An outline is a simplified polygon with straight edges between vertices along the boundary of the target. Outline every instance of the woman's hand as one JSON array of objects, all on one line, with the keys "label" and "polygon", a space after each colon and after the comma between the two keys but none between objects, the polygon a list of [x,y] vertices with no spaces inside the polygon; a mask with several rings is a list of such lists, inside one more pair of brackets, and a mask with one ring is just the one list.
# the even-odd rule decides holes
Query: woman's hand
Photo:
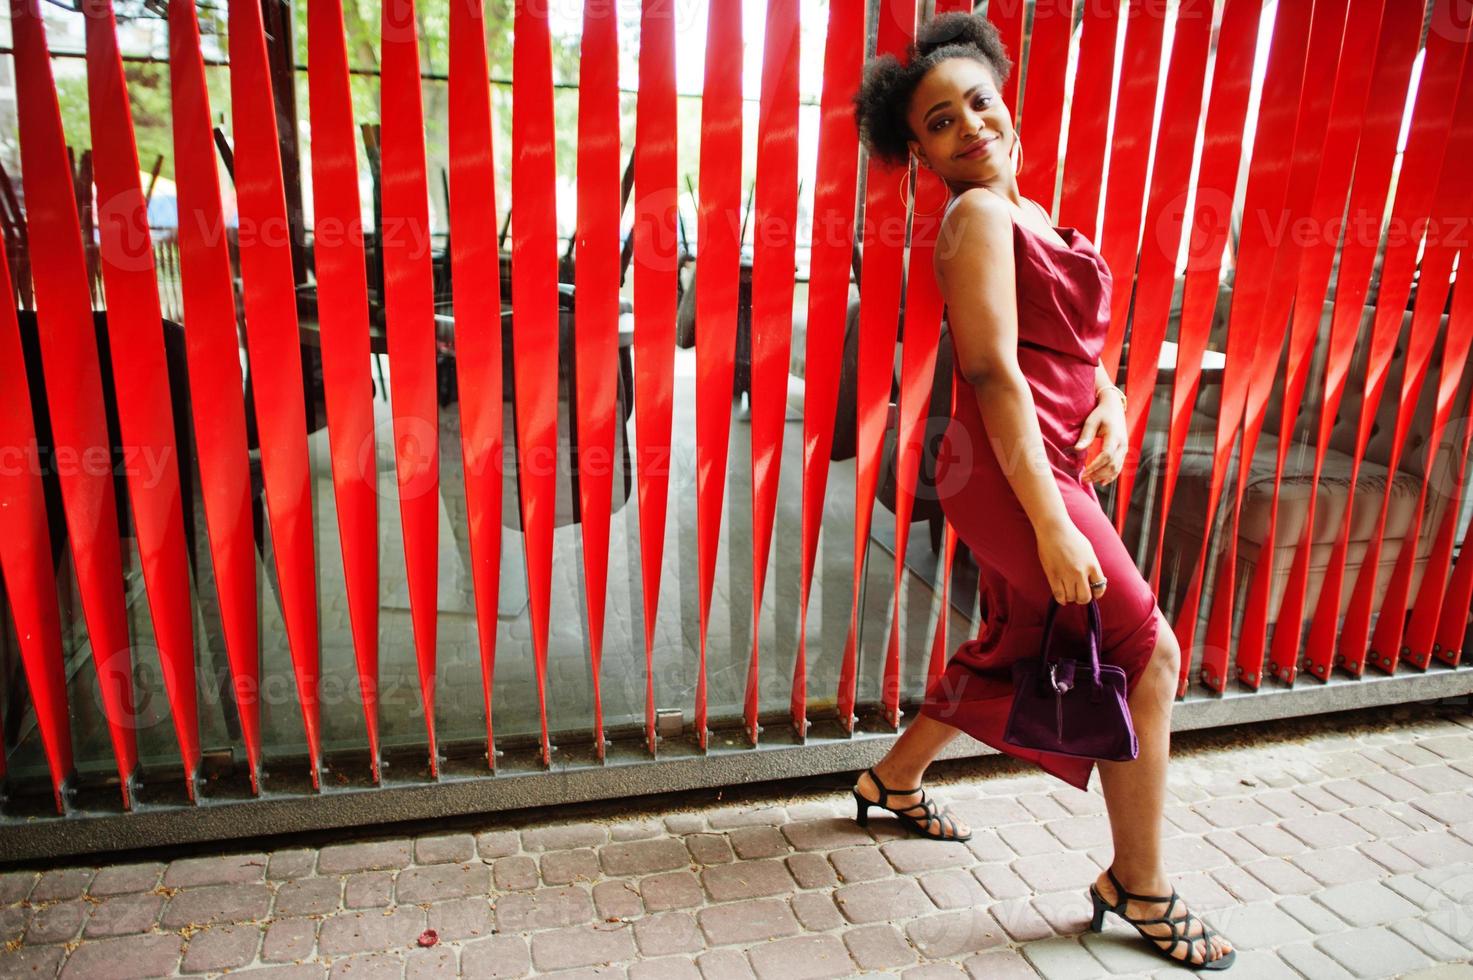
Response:
[{"label": "woman's hand", "polygon": [[1091,542],[1071,520],[1065,519],[1055,526],[1042,530],[1037,536],[1039,557],[1054,596],[1060,604],[1075,603],[1085,604],[1104,595],[1105,590],[1092,591],[1088,583],[1104,581],[1105,577]]},{"label": "woman's hand", "polygon": [[1122,400],[1111,388],[1102,390],[1095,407],[1085,420],[1080,438],[1075,445],[1075,449],[1085,449],[1098,438],[1104,442],[1101,450],[1087,464],[1081,475],[1081,480],[1105,485],[1112,481],[1120,474],[1128,442],[1126,414]]}]

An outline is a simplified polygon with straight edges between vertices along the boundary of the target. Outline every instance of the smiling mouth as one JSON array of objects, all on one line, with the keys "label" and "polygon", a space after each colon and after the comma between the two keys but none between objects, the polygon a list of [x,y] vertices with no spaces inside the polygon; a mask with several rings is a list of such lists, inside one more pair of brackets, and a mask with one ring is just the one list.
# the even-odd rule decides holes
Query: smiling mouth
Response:
[{"label": "smiling mouth", "polygon": [[957,154],[957,158],[974,158],[983,154],[997,138],[993,137],[979,143],[975,144],[967,150]]}]

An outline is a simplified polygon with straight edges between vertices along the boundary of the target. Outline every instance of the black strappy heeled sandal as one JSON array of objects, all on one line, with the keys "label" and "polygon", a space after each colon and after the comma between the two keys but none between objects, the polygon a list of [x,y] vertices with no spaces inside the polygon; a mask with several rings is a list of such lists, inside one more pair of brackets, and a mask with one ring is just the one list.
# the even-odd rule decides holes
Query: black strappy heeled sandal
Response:
[{"label": "black strappy heeled sandal", "polygon": [[[1117,894],[1117,903],[1113,905],[1106,901],[1092,882],[1088,888],[1093,907],[1093,915],[1090,927],[1093,932],[1102,932],[1105,911],[1112,911],[1137,929],[1158,953],[1177,964],[1193,969],[1222,970],[1231,966],[1236,957],[1236,949],[1231,950],[1216,958],[1198,962],[1193,958],[1197,955],[1196,943],[1202,943],[1202,957],[1208,955],[1215,932],[1205,921],[1189,910],[1178,916],[1170,914],[1180,898],[1174,886],[1170,896],[1151,896],[1132,893],[1124,889],[1111,868],[1107,868],[1106,873]],[[1132,918],[1126,914],[1126,902],[1131,899],[1141,902],[1168,903],[1166,916],[1154,918]],[[1143,924],[1166,924],[1171,930],[1170,936],[1152,934],[1141,928]],[[1184,959],[1172,955],[1178,943],[1187,943],[1188,954]],[[1190,935],[1190,926],[1193,919],[1202,924],[1202,934],[1197,936]],[[1160,943],[1170,939],[1170,947],[1163,947]]]},{"label": "black strappy heeled sandal", "polygon": [[[857,804],[856,819],[860,826],[867,826],[869,807],[878,807],[892,812],[901,823],[920,835],[934,840],[951,841],[967,841],[973,836],[970,831],[963,835],[959,834],[956,822],[949,814],[940,812],[935,803],[921,787],[909,790],[893,790],[886,788],[872,767],[865,769],[881,794],[880,801],[872,801],[861,795],[856,787],[851,790]],[[923,794],[921,800],[914,804],[898,808],[889,807],[886,802],[891,795],[907,795],[919,792]],[[929,828],[932,819],[939,824],[943,832],[932,832]],[[912,816],[908,812],[920,808],[924,815]],[[944,832],[949,827],[951,834]]]}]

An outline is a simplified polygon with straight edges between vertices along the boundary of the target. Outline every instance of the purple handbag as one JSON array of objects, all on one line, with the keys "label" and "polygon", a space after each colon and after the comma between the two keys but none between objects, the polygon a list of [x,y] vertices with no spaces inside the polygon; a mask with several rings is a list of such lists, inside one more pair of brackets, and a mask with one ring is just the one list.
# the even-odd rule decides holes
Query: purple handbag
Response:
[{"label": "purple handbag", "polygon": [[1058,657],[1050,647],[1058,601],[1051,596],[1044,627],[1041,656],[1017,661],[1013,666],[1014,696],[1002,739],[1010,745],[1065,755],[1111,761],[1127,761],[1137,758],[1138,744],[1127,702],[1126,673],[1120,666],[1100,663],[1099,655],[1102,644],[1102,627],[1097,601],[1088,602],[1089,629],[1088,660]]}]

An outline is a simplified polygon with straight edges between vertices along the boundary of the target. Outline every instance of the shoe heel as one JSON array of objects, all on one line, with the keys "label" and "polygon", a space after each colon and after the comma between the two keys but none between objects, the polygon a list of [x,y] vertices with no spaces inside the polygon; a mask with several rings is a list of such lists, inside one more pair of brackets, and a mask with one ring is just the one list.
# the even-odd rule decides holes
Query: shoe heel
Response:
[{"label": "shoe heel", "polygon": [[851,790],[856,802],[856,820],[860,827],[867,827],[868,815],[869,808],[875,804],[861,796],[857,791]]},{"label": "shoe heel", "polygon": [[1090,925],[1090,930],[1097,933],[1103,931],[1104,916],[1109,907],[1091,887],[1090,894],[1093,910],[1092,919]]}]

